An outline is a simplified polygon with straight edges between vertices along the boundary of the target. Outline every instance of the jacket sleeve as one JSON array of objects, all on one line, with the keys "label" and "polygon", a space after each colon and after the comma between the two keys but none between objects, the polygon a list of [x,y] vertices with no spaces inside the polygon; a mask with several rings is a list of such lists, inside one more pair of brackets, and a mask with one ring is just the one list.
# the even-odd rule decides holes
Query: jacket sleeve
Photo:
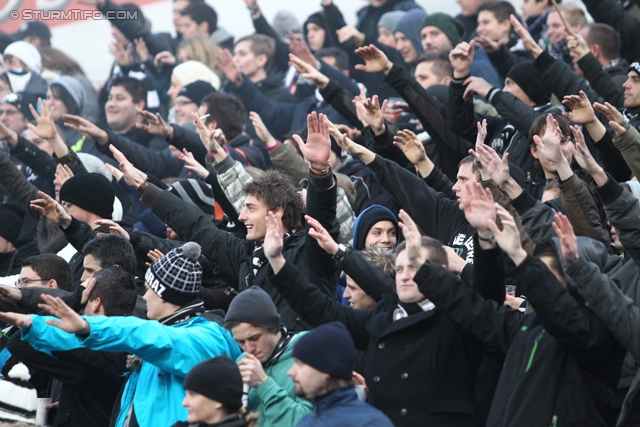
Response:
[{"label": "jacket sleeve", "polygon": [[319,287],[313,285],[292,262],[287,261],[282,269],[275,275],[269,278],[269,282],[275,287],[295,312],[301,316],[306,323],[313,327],[334,321],[339,321],[346,326],[354,340],[357,349],[366,350],[368,343],[368,333],[365,328],[365,324],[372,316],[373,310],[354,310],[339,303],[331,296],[322,293]]},{"label": "jacket sleeve", "polygon": [[396,291],[395,281],[381,269],[375,265],[369,263],[364,259],[360,253],[352,249],[348,249],[343,258],[338,264],[338,269],[343,271],[369,296],[377,302],[381,300],[383,294],[389,294],[394,295]]},{"label": "jacket sleeve", "polygon": [[264,14],[261,10],[260,16],[252,20],[253,22],[254,28],[257,34],[262,34],[270,37],[275,41],[276,45],[274,61],[274,67],[282,71],[286,71],[289,67],[289,53],[290,51],[288,45],[284,43],[271,26],[264,16]]},{"label": "jacket sleeve", "polygon": [[40,218],[41,214],[30,208],[30,202],[41,197],[38,194],[38,190],[33,184],[29,183],[27,179],[4,152],[0,150],[0,184],[9,194],[15,201],[23,205],[28,213],[35,218]]},{"label": "jacket sleeve", "polygon": [[380,156],[376,156],[374,161],[368,165],[375,174],[379,183],[407,213],[411,216],[423,232],[428,236],[438,239],[446,244],[453,235],[454,231],[460,223],[467,222],[464,213],[459,208],[458,203],[445,197],[442,193],[438,193],[427,185],[422,179],[403,168],[396,163],[385,159]]},{"label": "jacket sleeve", "polygon": [[73,150],[69,150],[65,156],[59,158],[54,154],[54,159],[56,163],[66,165],[69,167],[74,174],[86,173],[87,170],[82,162],[78,156]]},{"label": "jacket sleeve", "polygon": [[447,113],[447,107],[418,84],[404,67],[395,64],[384,79],[404,99],[441,151],[448,156],[460,156],[460,160],[468,155],[468,151],[474,144],[452,130]]},{"label": "jacket sleeve", "polygon": [[145,191],[142,198],[142,202],[151,207],[154,213],[173,229],[180,236],[186,241],[196,241],[202,246],[202,254],[224,271],[225,277],[235,278],[236,282],[229,284],[236,286],[239,280],[239,263],[244,251],[244,241],[218,229],[212,221],[210,216],[205,215],[201,210],[167,191],[161,191],[156,187],[150,184]]},{"label": "jacket sleeve", "polygon": [[320,93],[325,101],[327,102],[353,126],[361,131],[364,126],[357,116],[356,108],[352,101],[354,97],[351,93],[346,90],[335,80],[330,80],[328,84],[325,88],[320,90]]},{"label": "jacket sleeve", "polygon": [[51,351],[65,351],[82,348],[86,348],[81,338],[74,334],[68,333],[56,327],[46,324],[46,320],[50,319],[59,320],[54,317],[45,316],[31,315],[32,319],[32,326],[28,329],[21,328],[21,338],[30,344],[33,348],[46,354],[51,355]]},{"label": "jacket sleeve", "polygon": [[112,157],[111,153],[108,149],[109,144],[112,144],[125,155],[129,161],[139,169],[148,174],[152,174],[160,179],[167,177],[174,177],[179,175],[185,164],[177,158],[171,155],[169,148],[162,151],[155,151],[119,135],[110,130],[108,132],[109,138],[108,142],[102,146],[96,144],[100,151]]},{"label": "jacket sleeve", "polygon": [[600,63],[590,51],[587,55],[578,60],[577,64],[583,73],[584,77],[589,83],[593,90],[613,105],[622,105],[624,101],[624,97],[623,93],[617,85],[613,82],[609,73],[604,69]]},{"label": "jacket sleeve", "polygon": [[615,135],[613,142],[615,146],[619,149],[632,172],[635,177],[640,176],[640,134],[635,127],[626,123],[622,126],[626,129],[626,133],[621,137]]},{"label": "jacket sleeve", "polygon": [[615,0],[582,0],[591,16],[594,18],[596,22],[607,24],[614,28],[620,34],[621,44],[621,54],[630,63],[637,60],[640,55],[640,46],[637,41],[640,40],[640,22],[630,13],[625,12],[623,6]]},{"label": "jacket sleeve", "polygon": [[296,425],[301,418],[313,410],[313,404],[308,400],[298,396],[292,396],[276,382],[273,378],[269,377],[256,388],[256,392],[263,406],[264,410],[262,414],[265,419],[272,420],[275,425]]},{"label": "jacket sleeve", "polygon": [[207,155],[207,150],[201,141],[199,136],[196,132],[190,131],[178,125],[172,125],[174,133],[172,139],[168,141],[170,145],[172,145],[181,151],[185,148],[192,153],[195,159],[202,165],[206,167],[205,160],[204,160]]},{"label": "jacket sleeve", "polygon": [[521,286],[521,292],[525,294],[537,313],[546,329],[559,343],[568,348],[579,363],[590,365],[602,355],[608,354],[617,344],[614,338],[598,318],[581,306],[565,287],[561,285],[553,274],[540,259],[529,257],[511,272],[516,282],[516,286]]},{"label": "jacket sleeve", "polygon": [[47,153],[41,150],[28,140],[21,136],[18,136],[18,141],[16,146],[11,149],[11,155],[15,157],[33,170],[35,174],[47,181],[52,181],[55,179],[56,163]]},{"label": "jacket sleeve", "polygon": [[214,169],[217,175],[217,179],[227,198],[232,204],[238,215],[243,210],[246,197],[243,191],[243,186],[254,181],[238,161],[234,161],[228,154],[222,162],[214,164]]},{"label": "jacket sleeve", "polygon": [[66,229],[62,229],[68,242],[79,252],[81,253],[83,248],[85,244],[92,240],[96,238],[89,224],[72,217],[71,224]]},{"label": "jacket sleeve", "polygon": [[596,191],[601,197],[608,220],[616,229],[620,240],[625,250],[638,265],[640,265],[640,206],[637,198],[627,191],[610,177],[606,184],[601,187],[596,187]]},{"label": "jacket sleeve", "polygon": [[276,169],[289,178],[289,179],[296,187],[301,180],[307,177],[308,173],[308,167],[304,161],[289,144],[281,143],[269,153],[273,164]]},{"label": "jacket sleeve", "polygon": [[319,61],[320,65],[319,71],[326,76],[331,80],[335,80],[347,93],[351,93],[352,96],[356,96],[360,94],[360,90],[357,84],[350,78],[346,76],[340,71],[330,66],[323,61]]},{"label": "jacket sleeve", "polygon": [[611,240],[608,233],[602,226],[599,212],[594,200],[585,183],[574,174],[568,180],[560,181],[561,199],[563,207],[566,209],[568,218],[574,228],[576,235],[589,237],[599,241],[608,246]]},{"label": "jacket sleeve", "polygon": [[519,331],[524,315],[517,310],[513,310],[503,305],[499,305],[494,301],[486,301],[478,294],[469,290],[463,282],[443,268],[426,262],[414,276],[414,280],[418,285],[420,292],[435,304],[438,310],[442,310],[451,320],[486,344],[506,354],[515,335]]},{"label": "jacket sleeve", "polygon": [[345,192],[342,188],[338,187],[337,191],[336,210],[336,218],[340,227],[340,241],[347,246],[353,246],[353,226],[355,223],[355,214],[352,207],[349,202]]},{"label": "jacket sleeve", "polygon": [[553,224],[555,212],[547,205],[538,200],[533,199],[527,191],[523,191],[521,195],[511,201],[512,205],[520,216],[524,229],[532,240],[536,245],[545,242],[556,235],[551,224]]},{"label": "jacket sleeve", "polygon": [[91,329],[89,336],[84,339],[84,344],[87,348],[100,351],[121,352],[127,352],[133,354],[164,371],[184,377],[193,366],[205,359],[221,355],[226,355],[235,359],[240,353],[237,346],[222,327],[213,322],[201,323],[195,323],[187,327],[175,327],[163,325],[155,321],[151,321],[130,317],[116,317],[93,316],[85,318]]},{"label": "jacket sleeve", "polygon": [[448,177],[444,174],[435,166],[432,171],[428,176],[423,178],[425,182],[430,187],[437,192],[441,193],[448,199],[456,201],[456,195],[452,188],[454,184],[450,181]]},{"label": "jacket sleeve", "polygon": [[397,163],[411,172],[415,172],[415,167],[408,159],[401,149],[397,147],[393,144],[394,134],[387,124],[385,128],[384,132],[376,136],[369,125],[362,129],[362,137],[365,141],[366,146],[377,154],[389,160],[391,160]]},{"label": "jacket sleeve", "polygon": [[505,286],[506,273],[504,266],[504,258],[502,250],[498,247],[488,250],[482,249],[478,243],[477,233],[474,237],[474,253],[473,276],[473,289],[486,300],[491,300],[497,302],[500,306],[504,303],[506,291]]},{"label": "jacket sleeve", "polygon": [[611,174],[616,181],[621,182],[629,180],[632,176],[632,172],[623,155],[613,142],[613,134],[608,130],[599,141],[593,141],[594,146],[599,153],[601,157],[605,171]]},{"label": "jacket sleeve", "polygon": [[503,118],[509,121],[519,131],[527,135],[534,120],[538,115],[532,106],[527,105],[521,101],[512,94],[501,90],[494,90],[489,97],[489,101]]},{"label": "jacket sleeve", "polygon": [[527,51],[520,51],[516,53],[512,52],[506,44],[500,47],[496,52],[487,53],[492,65],[500,75],[502,79],[505,79],[510,69],[514,66],[521,62],[532,60],[532,56]]},{"label": "jacket sleeve", "polygon": [[613,280],[606,275],[601,273],[600,269],[594,264],[579,257],[577,262],[570,264],[567,272],[573,281],[589,304],[591,308],[616,338],[636,359],[640,361],[640,310],[629,297],[625,296]]},{"label": "jacket sleeve", "polygon": [[36,313],[40,310],[38,304],[42,303],[42,295],[46,294],[61,298],[67,303],[66,297],[71,295],[71,293],[60,289],[30,286],[28,287],[24,287],[20,290],[22,295],[20,301],[17,302],[18,307],[25,309],[29,313]]}]

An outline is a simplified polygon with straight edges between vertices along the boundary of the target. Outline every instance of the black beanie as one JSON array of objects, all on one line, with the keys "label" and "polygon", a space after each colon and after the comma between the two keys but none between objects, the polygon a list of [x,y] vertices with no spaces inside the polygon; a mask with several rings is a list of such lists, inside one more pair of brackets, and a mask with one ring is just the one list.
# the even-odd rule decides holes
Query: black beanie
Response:
[{"label": "black beanie", "polygon": [[307,24],[311,23],[316,25],[326,30],[327,29],[326,20],[323,12],[322,11],[311,14],[305,22],[303,26],[303,31],[306,38],[307,32]]},{"label": "black beanie", "polygon": [[202,280],[202,270],[198,260],[201,253],[201,248],[196,242],[187,242],[183,246],[175,248],[159,259],[154,262],[148,269],[145,275],[145,283],[162,299],[168,302],[179,306],[183,306],[191,302],[198,297]]},{"label": "black beanie", "polygon": [[344,325],[338,322],[331,322],[314,329],[300,336],[295,343],[292,354],[295,358],[319,371],[330,375],[333,377],[348,380],[352,379],[352,371],[354,370],[356,361],[356,349],[352,338]]},{"label": "black beanie", "polygon": [[31,103],[38,112],[38,98],[34,93],[25,91],[23,92],[10,93],[4,96],[2,100],[2,104],[9,104],[15,106],[24,116],[28,121],[33,121],[34,117],[29,107]]},{"label": "black beanie", "polygon": [[183,381],[183,389],[195,392],[220,403],[231,410],[242,407],[243,385],[242,378],[238,367],[235,362],[226,356],[217,356],[217,357],[200,362],[191,369]]},{"label": "black beanie", "polygon": [[628,71],[632,71],[639,75],[640,77],[640,62],[637,61],[630,64]]},{"label": "black beanie", "polygon": [[386,207],[379,205],[372,205],[360,213],[354,224],[353,235],[353,249],[358,250],[365,249],[365,243],[368,232],[375,224],[381,221],[388,221],[392,222],[396,230],[396,235],[398,235],[398,221],[394,214]]},{"label": "black beanie", "polygon": [[543,105],[548,103],[551,98],[551,92],[544,83],[541,72],[534,66],[533,61],[524,61],[513,66],[508,72],[506,77],[512,79],[536,105]]},{"label": "black beanie", "polygon": [[115,192],[108,179],[98,173],[81,173],[70,178],[61,186],[59,195],[60,201],[68,202],[97,215],[104,219],[111,219],[112,215],[115,196]]},{"label": "black beanie", "polygon": [[216,89],[209,83],[201,80],[197,80],[182,87],[177,96],[182,96],[186,97],[196,104],[200,105],[204,97],[211,93],[216,92]]},{"label": "black beanie", "polygon": [[215,202],[212,187],[208,184],[202,181],[195,179],[187,179],[176,182],[167,188],[168,191],[185,201],[199,208],[200,210],[209,215],[213,215]]},{"label": "black beanie", "polygon": [[261,288],[256,286],[253,286],[238,294],[230,303],[225,319],[225,323],[232,321],[244,323],[248,323],[252,325],[269,329],[276,330],[280,329],[280,317],[273,301],[269,295]]},{"label": "black beanie", "polygon": [[24,207],[20,204],[16,203],[4,203],[0,205],[0,236],[16,246],[22,227],[24,219],[25,211]]}]

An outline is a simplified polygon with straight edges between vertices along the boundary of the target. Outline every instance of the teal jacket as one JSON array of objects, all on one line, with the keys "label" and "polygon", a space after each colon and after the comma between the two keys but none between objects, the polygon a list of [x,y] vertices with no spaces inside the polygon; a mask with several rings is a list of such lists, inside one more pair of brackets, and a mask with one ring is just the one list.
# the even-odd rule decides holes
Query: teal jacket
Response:
[{"label": "teal jacket", "polygon": [[[295,395],[293,380],[287,374],[293,363],[292,350],[297,339],[307,332],[300,332],[293,338],[276,363],[265,368],[265,373],[270,377],[256,388],[251,388],[249,392],[247,409],[251,412],[256,412],[260,414],[258,422],[259,427],[294,427],[300,419],[312,411],[313,407],[311,402]],[[245,357],[245,352],[237,360],[239,361]]]},{"label": "teal jacket", "polygon": [[36,350],[45,352],[70,350],[76,348],[88,348],[93,350],[132,353],[143,361],[141,369],[133,372],[124,387],[120,404],[120,410],[115,426],[119,427],[123,425],[132,402],[139,426],[159,426],[170,425],[187,418],[187,410],[180,405],[185,395],[182,384],[184,378],[191,368],[201,361],[221,355],[226,355],[231,358],[237,358],[241,352],[230,334],[217,324],[200,317],[195,317],[185,322],[167,326],[154,321],[144,320],[133,317],[109,317],[101,316],[85,317],[91,328],[91,334],[87,337],[70,334],[46,324],[47,317],[33,316],[32,328],[22,331],[22,339],[30,343]]}]

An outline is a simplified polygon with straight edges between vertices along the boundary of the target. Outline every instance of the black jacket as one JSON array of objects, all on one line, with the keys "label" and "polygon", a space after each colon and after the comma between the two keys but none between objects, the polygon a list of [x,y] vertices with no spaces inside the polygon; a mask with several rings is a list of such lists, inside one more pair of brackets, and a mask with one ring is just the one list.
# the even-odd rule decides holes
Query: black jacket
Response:
[{"label": "black jacket", "polygon": [[[475,338],[465,332],[436,308],[428,311],[422,311],[414,304],[418,312],[393,322],[393,314],[399,302],[396,296],[385,295],[380,303],[372,310],[354,310],[335,302],[333,298],[322,294],[292,263],[287,262],[280,272],[271,278],[270,282],[305,321],[313,326],[337,320],[344,323],[353,338],[358,350],[366,350],[364,374],[369,389],[368,402],[385,413],[396,426],[475,426],[474,411],[475,400],[474,393],[475,376],[483,353],[483,345]],[[448,287],[448,283],[437,282],[439,286]]]},{"label": "black jacket", "polygon": [[59,405],[53,426],[85,427],[90,426],[109,426],[112,408],[125,380],[123,375],[126,371],[126,353],[117,353],[101,352],[84,349],[79,349],[62,352],[53,352],[51,356],[35,350],[27,343],[21,340],[20,333],[16,333],[9,341],[7,348],[12,354],[31,369],[38,371],[62,382],[62,387]]},{"label": "black jacket", "polygon": [[0,253],[0,277],[4,277],[19,274],[21,270],[21,264],[23,260],[31,256],[38,255],[40,254],[36,240],[33,239],[26,242],[19,242],[19,246],[13,251],[5,253]]},{"label": "black jacket", "polygon": [[[225,277],[233,278],[237,290],[242,291],[252,286],[260,286],[271,296],[281,316],[282,323],[290,329],[297,331],[309,329],[308,325],[300,318],[282,297],[275,287],[271,286],[267,279],[273,272],[266,260],[254,276],[252,260],[255,242],[240,239],[218,229],[209,218],[197,208],[190,205],[167,191],[161,192],[157,187],[149,185],[143,194],[142,202],[151,207],[153,212],[185,240],[198,242],[202,248],[202,255],[216,264]],[[316,283],[324,294],[334,296],[338,276],[334,261],[305,230],[294,231],[284,243],[284,256],[299,266],[310,276],[318,279]],[[337,186],[332,175],[322,178],[311,177],[307,192],[306,213],[320,222],[336,241],[339,234],[339,225],[336,219],[336,202]]]}]

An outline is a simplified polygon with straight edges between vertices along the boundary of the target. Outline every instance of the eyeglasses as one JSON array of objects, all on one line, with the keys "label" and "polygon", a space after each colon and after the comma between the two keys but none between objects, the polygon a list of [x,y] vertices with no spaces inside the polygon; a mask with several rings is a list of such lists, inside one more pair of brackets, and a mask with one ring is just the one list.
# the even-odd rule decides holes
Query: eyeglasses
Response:
[{"label": "eyeglasses", "polygon": [[15,282],[15,286],[17,287],[22,286],[29,286],[31,283],[36,282],[47,282],[51,279],[19,279]]},{"label": "eyeglasses", "polygon": [[60,203],[67,213],[69,210],[73,205],[72,203],[64,202]]},{"label": "eyeglasses", "polygon": [[177,106],[183,106],[191,104],[196,104],[192,101],[180,100],[176,100],[175,102],[174,100],[174,105]]}]

